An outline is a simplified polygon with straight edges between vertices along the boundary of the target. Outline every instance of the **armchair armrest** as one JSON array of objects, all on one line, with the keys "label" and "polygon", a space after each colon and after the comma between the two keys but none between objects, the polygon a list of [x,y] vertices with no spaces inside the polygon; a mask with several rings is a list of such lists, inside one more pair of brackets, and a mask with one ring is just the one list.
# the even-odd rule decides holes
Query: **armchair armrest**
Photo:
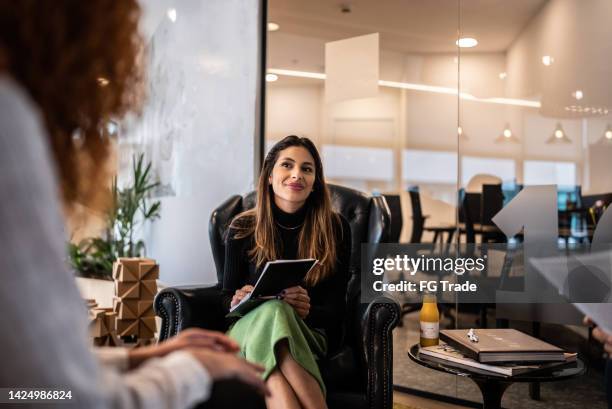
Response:
[{"label": "armchair armrest", "polygon": [[159,340],[162,341],[175,335],[184,329],[190,327],[198,327],[207,329],[225,331],[224,313],[222,309],[221,301],[222,291],[221,286],[218,284],[214,286],[202,287],[187,286],[181,287],[169,287],[164,289],[157,294],[154,301],[154,310],[162,321]]},{"label": "armchair armrest", "polygon": [[368,403],[368,408],[392,408],[392,392],[393,384],[392,380],[393,366],[393,342],[392,331],[396,326],[399,320],[399,305],[391,298],[380,296],[368,304],[361,304],[358,310],[361,333],[361,339],[358,346],[358,356],[367,368],[367,382],[366,386]]}]

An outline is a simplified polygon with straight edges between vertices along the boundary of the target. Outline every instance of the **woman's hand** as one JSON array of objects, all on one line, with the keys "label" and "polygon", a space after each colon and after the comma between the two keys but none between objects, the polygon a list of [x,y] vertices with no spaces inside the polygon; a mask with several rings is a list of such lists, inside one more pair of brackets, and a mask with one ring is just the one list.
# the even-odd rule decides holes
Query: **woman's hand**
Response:
[{"label": "woman's hand", "polygon": [[[596,339],[603,344],[604,349],[608,354],[612,354],[612,335],[595,326],[592,331],[592,336]],[[583,321],[586,325],[596,325],[589,317],[585,317]]]},{"label": "woman's hand", "polygon": [[270,392],[266,384],[261,377],[264,368],[256,364],[251,363],[231,353],[213,351],[200,348],[188,350],[206,369],[211,378],[215,381],[231,379],[236,379],[252,386],[261,394],[269,396]]},{"label": "woman's hand", "polygon": [[204,349],[221,352],[234,353],[239,352],[239,345],[229,337],[220,332],[206,330],[198,328],[190,328],[181,332],[175,336],[159,344],[133,349],[128,352],[129,367],[133,369],[148,359],[156,357],[162,357],[174,351],[186,349]]},{"label": "woman's hand", "polygon": [[239,289],[237,290],[232,298],[230,306],[233,307],[239,303],[246,296],[253,291],[254,287],[251,285],[246,285]]},{"label": "woman's hand", "polygon": [[288,288],[281,292],[281,295],[286,302],[292,306],[300,317],[304,319],[308,316],[310,309],[310,298],[306,290],[300,286]]}]

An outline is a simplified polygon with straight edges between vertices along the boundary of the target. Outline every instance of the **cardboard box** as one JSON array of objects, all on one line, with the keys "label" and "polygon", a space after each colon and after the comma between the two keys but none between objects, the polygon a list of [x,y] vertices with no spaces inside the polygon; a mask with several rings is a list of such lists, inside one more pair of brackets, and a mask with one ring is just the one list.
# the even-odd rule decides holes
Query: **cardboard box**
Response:
[{"label": "cardboard box", "polygon": [[115,263],[113,267],[113,278],[118,281],[123,282],[134,282],[138,281],[139,262],[137,261],[140,259],[119,258]]},{"label": "cardboard box", "polygon": [[148,261],[144,262],[141,262],[139,266],[139,274],[138,276],[139,280],[155,280],[159,278],[159,266],[153,261]]},{"label": "cardboard box", "polygon": [[138,310],[138,306],[139,300],[123,299],[117,298],[119,297],[114,297],[113,302],[113,311],[117,314],[117,318],[122,319],[135,319],[139,317]]},{"label": "cardboard box", "polygon": [[141,321],[137,319],[131,320],[125,319],[121,319],[117,318],[116,320],[117,334],[118,336],[139,335],[139,321]]},{"label": "cardboard box", "polygon": [[138,337],[144,339],[153,338],[156,331],[156,324],[155,317],[142,317],[139,321],[139,332]]},{"label": "cardboard box", "polygon": [[154,299],[154,298],[157,293],[157,284],[156,280],[152,279],[154,280],[141,280],[140,283],[140,289],[139,291],[141,300],[142,299]]},{"label": "cardboard box", "polygon": [[142,300],[138,302],[138,315],[140,318],[145,317],[155,317],[155,315],[153,307],[153,300]]},{"label": "cardboard box", "polygon": [[115,281],[115,295],[120,298],[125,299],[139,299],[141,296],[140,289],[141,287],[138,282],[129,282]]}]

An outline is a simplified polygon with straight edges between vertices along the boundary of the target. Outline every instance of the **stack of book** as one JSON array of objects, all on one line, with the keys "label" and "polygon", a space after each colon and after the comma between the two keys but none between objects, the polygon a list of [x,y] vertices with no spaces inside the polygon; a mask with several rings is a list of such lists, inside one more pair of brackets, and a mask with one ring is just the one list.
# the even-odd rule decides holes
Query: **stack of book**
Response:
[{"label": "stack of book", "polygon": [[515,376],[538,370],[549,369],[575,362],[578,354],[568,353],[555,346],[513,329],[482,329],[475,331],[478,341],[471,340],[468,336],[468,330],[446,330],[440,331],[440,338],[446,342],[435,346],[420,348],[419,353],[420,357],[450,366],[456,367],[487,375]]}]

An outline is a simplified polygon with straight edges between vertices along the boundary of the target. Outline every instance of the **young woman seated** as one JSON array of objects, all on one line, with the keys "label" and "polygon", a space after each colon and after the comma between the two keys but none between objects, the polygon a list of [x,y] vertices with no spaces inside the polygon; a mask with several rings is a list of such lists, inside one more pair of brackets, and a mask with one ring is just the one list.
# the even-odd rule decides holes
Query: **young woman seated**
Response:
[{"label": "young woman seated", "polygon": [[324,179],[321,159],[313,143],[307,138],[288,136],[276,144],[266,156],[258,184],[256,207],[236,216],[229,227],[227,238],[224,277],[224,306],[227,310],[238,303],[251,291],[267,261],[282,259],[314,258],[320,261],[307,275],[303,285],[285,289],[280,295],[281,300],[268,300],[233,323],[228,333],[240,346],[242,355],[249,361],[258,363],[265,367],[264,378],[272,394],[266,398],[267,408],[326,408],[325,396],[326,390],[316,361],[340,343],[346,306],[346,294],[349,277],[349,260],[351,245],[350,226],[344,218],[332,210],[330,195]]}]

